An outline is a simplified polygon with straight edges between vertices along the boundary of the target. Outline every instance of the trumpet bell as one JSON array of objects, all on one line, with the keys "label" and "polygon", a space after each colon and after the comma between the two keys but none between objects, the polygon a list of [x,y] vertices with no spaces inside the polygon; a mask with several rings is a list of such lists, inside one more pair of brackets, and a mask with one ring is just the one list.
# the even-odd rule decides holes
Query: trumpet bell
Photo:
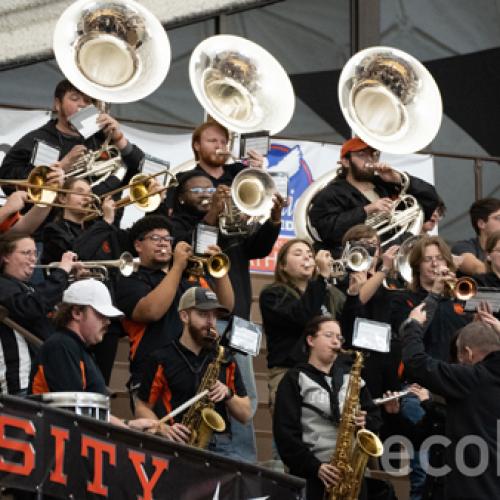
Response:
[{"label": "trumpet bell", "polygon": [[48,206],[54,203],[57,196],[57,191],[55,190],[44,189],[44,187],[48,185],[47,176],[50,170],[47,166],[37,166],[30,173],[27,180],[29,187],[27,188],[27,192],[30,199],[39,206]]},{"label": "trumpet bell", "polygon": [[207,263],[207,269],[209,274],[214,278],[220,278],[224,276],[229,272],[230,268],[230,260],[228,256],[223,253],[219,253],[208,258]]},{"label": "trumpet bell", "polygon": [[56,59],[63,73],[82,92],[94,98],[107,102],[130,102],[142,99],[158,88],[168,73],[171,56],[169,40],[159,20],[143,6],[133,0],[77,0],[68,7],[60,17],[56,25],[53,38],[53,47]]},{"label": "trumpet bell", "polygon": [[385,152],[400,154],[412,153],[425,147],[434,139],[440,127],[442,116],[442,101],[438,87],[428,70],[414,57],[400,50],[390,47],[377,46],[360,51],[351,58],[344,67],[341,73],[338,86],[339,103],[344,117],[353,131],[364,141],[372,147]]},{"label": "trumpet bell", "polygon": [[273,194],[277,191],[273,178],[265,171],[259,168],[246,168],[237,174],[232,183],[231,192],[234,203],[239,210],[247,215],[255,217],[263,217],[268,216],[273,204]]},{"label": "trumpet bell", "polygon": [[190,58],[189,71],[191,86],[198,100],[207,113],[230,130],[239,133],[245,133],[263,130],[269,131],[271,135],[278,133],[288,124],[294,114],[295,98],[292,85],[284,69],[272,55],[260,46],[246,39],[231,35],[217,35],[206,39],[196,47]]},{"label": "trumpet bell", "polygon": [[477,293],[478,286],[476,281],[472,278],[468,277],[459,278],[453,286],[453,294],[456,299],[463,301],[467,301],[474,297]]}]

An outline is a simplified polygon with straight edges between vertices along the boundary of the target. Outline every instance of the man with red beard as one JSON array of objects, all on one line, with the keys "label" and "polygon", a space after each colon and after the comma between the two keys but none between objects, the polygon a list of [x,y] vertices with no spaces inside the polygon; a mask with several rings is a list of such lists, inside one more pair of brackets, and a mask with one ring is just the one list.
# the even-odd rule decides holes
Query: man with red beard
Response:
[{"label": "man with red beard", "polygon": [[[192,287],[183,294],[179,302],[178,310],[183,326],[182,334],[180,338],[171,342],[162,349],[156,351],[149,357],[136,401],[136,416],[150,419],[162,417],[195,395],[209,365],[217,355],[215,342],[217,337],[216,320],[221,315],[230,313],[227,309],[220,304],[212,291],[199,287]],[[226,353],[221,363],[215,382],[208,389],[207,399],[215,404],[215,409],[224,419],[226,427],[222,433],[214,433],[208,446],[209,450],[233,458],[239,458],[234,452],[231,446],[231,432],[228,414],[243,424],[251,418],[251,406],[236,363]],[[175,442],[188,443],[192,429],[181,423],[186,410],[169,421],[169,425],[163,424],[159,425],[159,432]]]},{"label": "man with red beard", "polygon": [[[341,151],[340,167],[335,178],[313,198],[309,214],[311,223],[318,233],[321,240],[321,247],[334,251],[341,246],[342,238],[346,231],[357,224],[363,224],[370,215],[378,213],[391,213],[393,201],[403,189],[404,176],[386,164],[379,162],[380,151],[374,149],[356,136],[343,144]],[[430,184],[416,177],[409,176],[409,183],[407,193],[414,196],[424,210],[425,220],[429,220],[438,204],[438,196],[434,187]]]}]

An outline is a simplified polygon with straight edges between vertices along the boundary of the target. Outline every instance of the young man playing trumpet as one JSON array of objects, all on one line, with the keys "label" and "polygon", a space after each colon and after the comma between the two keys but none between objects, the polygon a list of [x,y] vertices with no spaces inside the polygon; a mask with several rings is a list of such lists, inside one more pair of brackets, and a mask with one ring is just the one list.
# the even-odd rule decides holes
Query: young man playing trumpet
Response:
[{"label": "young man playing trumpet", "polygon": [[[215,348],[219,345],[217,341],[216,321],[219,315],[229,313],[212,291],[199,287],[192,287],[183,294],[179,301],[178,310],[183,327],[181,337],[170,342],[163,348],[152,353],[147,363],[136,401],[136,416],[155,419],[161,418],[191,398],[197,393],[207,368],[216,356]],[[228,414],[243,423],[251,419],[251,406],[236,363],[225,354],[213,385],[202,388],[208,390],[208,399],[215,404],[215,409],[224,419],[226,427],[223,432],[213,434],[208,449],[228,457],[237,458],[231,447],[231,432]],[[200,430],[190,428],[182,423],[186,410],[167,423],[158,424],[159,433],[176,442],[188,443],[191,433]]]},{"label": "young man playing trumpet", "polygon": [[[341,245],[342,236],[351,226],[364,223],[370,215],[380,213],[390,213],[393,207],[393,201],[402,190],[404,180],[402,175],[387,164],[379,162],[380,153],[357,137],[353,137],[344,143],[341,150],[340,167],[337,172],[336,178],[314,197],[309,214],[312,226],[318,231],[323,247],[333,250]],[[413,195],[424,210],[425,220],[429,220],[438,204],[438,196],[433,186],[417,177],[409,176],[408,194]]]}]

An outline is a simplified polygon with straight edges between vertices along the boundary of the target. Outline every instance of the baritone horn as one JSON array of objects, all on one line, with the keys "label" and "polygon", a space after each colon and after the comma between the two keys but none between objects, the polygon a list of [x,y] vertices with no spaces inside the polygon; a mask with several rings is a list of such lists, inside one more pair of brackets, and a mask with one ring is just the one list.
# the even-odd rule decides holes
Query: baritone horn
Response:
[{"label": "baritone horn", "polygon": [[55,28],[53,39],[53,48],[58,65],[63,73],[79,90],[93,98],[106,102],[126,103],[143,99],[158,88],[165,78],[169,70],[171,55],[169,40],[159,20],[143,6],[133,0],[77,0],[68,7],[59,18]]},{"label": "baritone horn", "polygon": [[361,139],[372,147],[383,152],[398,154],[407,154],[415,152],[427,146],[434,138],[439,130],[442,118],[442,101],[438,87],[429,71],[414,57],[400,50],[390,47],[377,46],[362,50],[353,56],[345,65],[340,76],[338,86],[338,96],[341,110],[350,127]]},{"label": "baritone horn", "polygon": [[221,232],[226,235],[246,234],[249,230],[250,225],[256,222],[261,222],[265,220],[270,216],[270,212],[273,205],[273,196],[277,189],[272,176],[261,168],[246,168],[238,173],[234,179],[231,186],[231,195],[225,200],[224,210],[219,217],[219,228]]},{"label": "baritone horn", "polygon": [[194,50],[190,58],[189,69],[190,83],[197,99],[206,112],[218,122],[233,132],[242,133],[261,131],[267,131],[272,135],[276,134],[286,127],[293,115],[295,104],[293,88],[286,72],[276,59],[267,51],[258,45],[241,37],[230,35],[216,35],[203,40]]}]

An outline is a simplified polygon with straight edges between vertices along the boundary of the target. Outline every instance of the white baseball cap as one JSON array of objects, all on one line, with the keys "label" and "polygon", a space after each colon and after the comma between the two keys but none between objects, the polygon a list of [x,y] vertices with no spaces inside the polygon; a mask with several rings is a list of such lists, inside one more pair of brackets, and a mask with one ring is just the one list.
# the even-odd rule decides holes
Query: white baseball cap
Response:
[{"label": "white baseball cap", "polygon": [[79,305],[87,305],[92,307],[101,314],[107,317],[119,317],[124,315],[120,310],[113,306],[110,294],[106,286],[100,281],[93,279],[83,279],[72,283],[65,291],[63,295],[63,303]]}]

